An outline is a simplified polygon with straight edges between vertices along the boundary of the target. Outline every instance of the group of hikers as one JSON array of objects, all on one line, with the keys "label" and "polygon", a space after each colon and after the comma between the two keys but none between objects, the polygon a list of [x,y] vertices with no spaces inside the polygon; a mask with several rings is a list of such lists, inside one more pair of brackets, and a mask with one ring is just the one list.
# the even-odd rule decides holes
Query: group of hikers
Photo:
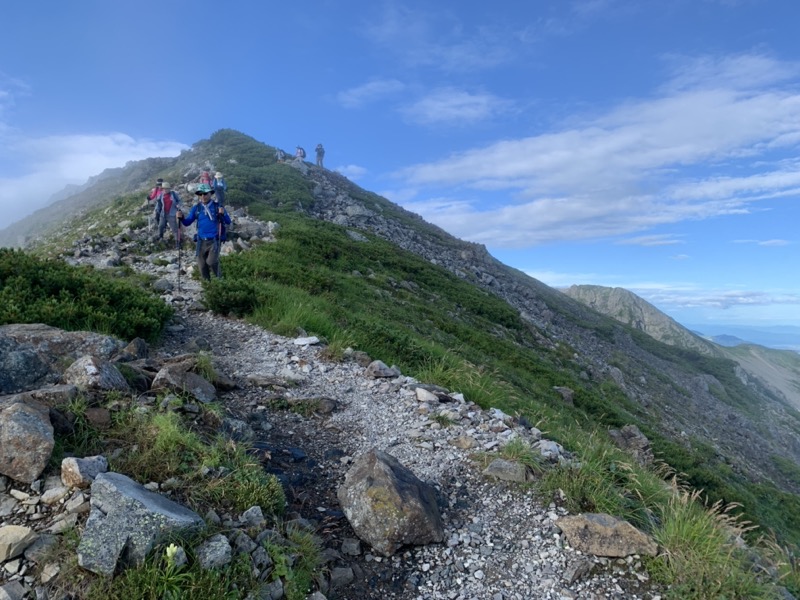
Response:
[{"label": "group of hikers", "polygon": [[179,253],[182,248],[182,228],[197,223],[195,236],[197,265],[203,279],[209,280],[212,273],[217,277],[221,276],[219,264],[220,245],[225,239],[226,226],[231,224],[231,219],[225,208],[225,197],[227,190],[227,184],[221,172],[216,172],[212,179],[209,171],[203,171],[195,185],[189,183],[187,190],[193,189],[199,201],[193,205],[186,215],[182,210],[180,197],[170,184],[159,178],[155,186],[148,195],[148,201],[154,202],[153,216],[158,228],[154,241],[162,241],[168,225],[172,233]]},{"label": "group of hikers", "polygon": [[[316,166],[323,168],[323,163],[325,152],[324,146],[320,143],[315,147],[316,161]],[[296,148],[294,159],[302,161],[306,158],[306,152],[304,148],[298,145]],[[286,153],[279,148],[276,151],[275,155],[277,162],[284,162],[286,159]]]},{"label": "group of hikers", "polygon": [[[197,223],[197,231],[195,235],[197,264],[202,277],[209,281],[211,273],[220,277],[219,259],[220,245],[225,239],[226,226],[232,222],[225,208],[225,198],[227,191],[227,184],[222,173],[217,171],[212,178],[210,171],[204,170],[194,183],[187,185],[187,190],[199,197],[199,201],[193,205],[186,215],[182,210],[180,197],[170,184],[159,178],[147,197],[148,202],[154,202],[153,218],[157,228],[156,242],[163,240],[167,227],[171,230],[178,251],[182,249],[182,227]],[[325,150],[320,142],[315,149],[317,166],[322,168]],[[295,154],[295,160],[305,160],[306,151],[298,144]],[[275,158],[280,162],[286,161],[286,155],[281,149],[277,149]]]}]

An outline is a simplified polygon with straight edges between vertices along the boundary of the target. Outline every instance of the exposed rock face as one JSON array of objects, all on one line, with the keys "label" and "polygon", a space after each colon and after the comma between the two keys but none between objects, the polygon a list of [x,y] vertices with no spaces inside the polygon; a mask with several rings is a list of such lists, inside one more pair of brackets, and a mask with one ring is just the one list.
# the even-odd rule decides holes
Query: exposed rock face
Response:
[{"label": "exposed rock face", "polygon": [[662,342],[679,347],[692,349],[703,354],[714,356],[723,356],[716,345],[696,335],[635,294],[625,289],[591,285],[574,285],[560,291],[567,295],[591,307],[599,312],[642,331]]},{"label": "exposed rock face", "polygon": [[658,546],[654,540],[625,521],[606,514],[587,513],[582,515],[572,515],[560,518],[556,521],[556,525],[563,531],[570,545],[577,550],[598,556],[613,557],[624,557],[634,554],[640,554],[655,556],[658,551]]},{"label": "exposed rock face", "polygon": [[373,449],[358,459],[345,477],[345,481],[338,491],[338,498],[347,517],[357,535],[372,546],[374,550],[389,557],[404,544],[424,544],[443,541],[443,527],[434,492],[430,486],[422,482],[392,456],[382,451]]},{"label": "exposed rock face", "polygon": [[96,477],[91,487],[91,511],[78,547],[78,562],[81,567],[101,575],[113,575],[121,561],[121,567],[141,564],[152,547],[165,535],[173,531],[202,528],[205,524],[201,517],[192,511],[158,494],[149,491],[126,476],[116,473],[102,473]]}]

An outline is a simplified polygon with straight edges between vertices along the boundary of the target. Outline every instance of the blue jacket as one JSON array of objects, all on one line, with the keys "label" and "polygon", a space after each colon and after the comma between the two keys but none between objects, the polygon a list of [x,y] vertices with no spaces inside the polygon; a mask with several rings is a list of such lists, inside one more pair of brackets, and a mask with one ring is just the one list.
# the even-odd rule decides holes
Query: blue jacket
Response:
[{"label": "blue jacket", "polygon": [[[219,206],[216,201],[209,202],[206,206],[202,201],[194,205],[188,214],[181,221],[184,226],[188,226],[197,220],[197,231],[199,239],[215,239],[218,234],[218,212]],[[231,219],[226,210],[223,216],[223,223],[228,226],[231,222]]]}]

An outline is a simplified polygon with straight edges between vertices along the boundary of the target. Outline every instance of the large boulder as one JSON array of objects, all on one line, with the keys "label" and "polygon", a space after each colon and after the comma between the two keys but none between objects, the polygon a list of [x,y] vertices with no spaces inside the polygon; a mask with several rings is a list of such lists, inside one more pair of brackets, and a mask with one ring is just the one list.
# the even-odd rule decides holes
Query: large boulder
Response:
[{"label": "large boulder", "polygon": [[345,477],[345,482],[340,486],[337,495],[344,512],[356,534],[378,553],[389,556],[404,544],[422,545],[434,542],[441,542],[444,538],[443,527],[434,489],[420,480],[394,457],[380,450],[373,449],[357,459]]},{"label": "large boulder", "polygon": [[78,547],[78,565],[97,574],[112,576],[118,569],[141,564],[152,547],[170,533],[185,530],[200,530],[204,525],[204,521],[198,514],[179,504],[147,489],[124,475],[116,473],[101,473],[95,478],[91,488],[91,511]]},{"label": "large boulder", "polygon": [[26,394],[0,397],[0,474],[6,475],[17,481],[30,484],[37,479],[46,467],[55,444],[54,431],[49,416],[49,409]]},{"label": "large boulder", "polygon": [[637,529],[625,521],[607,514],[587,513],[580,515],[571,515],[563,517],[557,520],[556,524],[563,532],[569,544],[575,549],[585,553],[606,557],[624,557],[634,554],[654,556],[658,553],[658,545],[651,537]]},{"label": "large boulder", "polygon": [[69,332],[43,324],[10,324],[0,326],[0,395],[30,390],[57,383],[61,376],[61,366],[64,360],[74,360],[83,355],[88,354],[109,360],[125,346],[124,342],[111,336],[89,332]]}]

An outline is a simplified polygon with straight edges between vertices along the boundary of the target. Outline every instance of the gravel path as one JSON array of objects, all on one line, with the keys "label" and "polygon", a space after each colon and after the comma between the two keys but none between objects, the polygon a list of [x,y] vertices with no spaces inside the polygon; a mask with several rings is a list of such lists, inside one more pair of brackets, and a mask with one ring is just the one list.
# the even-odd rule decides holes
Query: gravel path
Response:
[{"label": "gravel path", "polygon": [[[210,347],[217,370],[240,384],[240,388],[222,393],[222,400],[231,415],[247,420],[259,435],[258,447],[269,448],[271,457],[264,465],[278,474],[287,488],[290,510],[317,523],[335,588],[326,591],[328,598],[420,600],[659,599],[661,593],[653,588],[637,557],[614,561],[583,555],[568,546],[553,521],[567,512],[554,504],[543,504],[533,489],[488,480],[472,457],[477,449],[463,450],[451,444],[454,438],[471,435],[487,452],[515,433],[491,414],[465,402],[454,408],[460,418],[453,426],[443,427],[422,412],[413,387],[414,381],[402,376],[391,380],[365,378],[363,367],[352,361],[331,363],[323,358],[317,345],[300,345],[245,322],[197,309],[201,294],[200,284],[184,274],[181,279],[182,292],[168,291],[163,298],[176,307],[176,318],[157,353],[171,355]],[[439,491],[446,542],[424,547],[407,547],[388,559],[372,555],[368,546],[351,542],[355,536],[341,512],[335,494],[352,459],[374,447],[386,451]],[[282,392],[283,399],[331,398],[338,408],[330,415],[305,417],[270,407],[275,395],[263,381],[295,379],[298,385]],[[139,268],[178,283],[175,264],[159,267],[140,262]],[[175,252],[164,252],[160,256],[173,261]],[[580,570],[590,566],[591,572],[580,577]]]}]

